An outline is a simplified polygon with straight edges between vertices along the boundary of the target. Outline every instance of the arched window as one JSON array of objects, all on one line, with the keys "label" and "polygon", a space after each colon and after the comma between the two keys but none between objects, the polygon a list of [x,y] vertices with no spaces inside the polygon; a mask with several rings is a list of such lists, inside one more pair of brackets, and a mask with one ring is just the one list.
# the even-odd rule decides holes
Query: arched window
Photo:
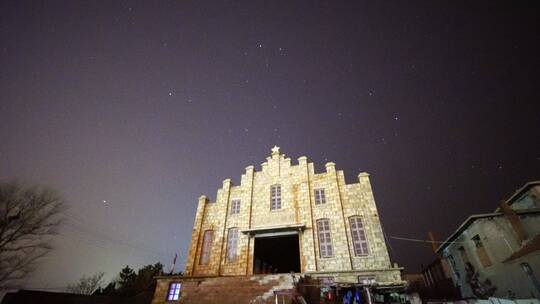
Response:
[{"label": "arched window", "polygon": [[332,241],[331,236],[330,223],[329,219],[320,219],[316,221],[317,225],[317,229],[319,241],[320,256],[324,258],[327,257],[332,257],[333,255]]},{"label": "arched window", "polygon": [[213,230],[205,230],[203,238],[203,242],[199,264],[201,265],[205,265],[209,263],[211,251],[212,250],[213,238],[214,234]]},{"label": "arched window", "polygon": [[365,232],[361,217],[357,216],[349,217],[349,221],[352,238],[355,255],[358,256],[369,255],[368,247],[368,243]]},{"label": "arched window", "polygon": [[236,262],[238,254],[237,252],[238,242],[238,228],[231,228],[228,230],[227,247],[227,262],[230,263]]}]

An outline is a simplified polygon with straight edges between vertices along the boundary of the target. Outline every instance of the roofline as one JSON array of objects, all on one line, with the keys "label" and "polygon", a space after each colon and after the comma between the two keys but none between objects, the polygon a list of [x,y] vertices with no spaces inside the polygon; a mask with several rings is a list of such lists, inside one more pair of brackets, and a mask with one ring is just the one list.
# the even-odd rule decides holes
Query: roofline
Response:
[{"label": "roofline", "polygon": [[[483,218],[497,216],[501,215],[499,207],[493,213],[479,214],[470,216],[460,225],[456,231],[452,234],[437,248],[436,253],[439,253],[443,249],[456,238],[458,233],[460,233],[470,225],[474,221],[479,218]],[[507,205],[511,205],[514,201],[517,198],[527,190],[532,187],[536,185],[540,185],[540,179],[535,181],[530,181],[526,183],[522,187],[517,190],[505,201]]]},{"label": "roofline", "polygon": [[[451,235],[437,248],[436,253],[440,253],[444,248],[453,243],[454,240],[471,224],[478,219],[495,217],[504,216],[504,214],[499,212],[493,212],[495,213],[478,214],[469,216],[458,228],[455,232]],[[535,209],[515,210],[516,214],[529,214],[540,213],[540,208],[533,208]]]},{"label": "roofline", "polygon": [[[509,204],[509,206],[514,203],[514,201],[526,191],[530,188],[536,185],[540,185],[540,180],[535,180],[537,181],[531,181],[526,183],[525,185],[518,189],[505,201],[508,206]],[[499,211],[499,207],[498,206],[497,209],[494,211],[497,212]]]}]

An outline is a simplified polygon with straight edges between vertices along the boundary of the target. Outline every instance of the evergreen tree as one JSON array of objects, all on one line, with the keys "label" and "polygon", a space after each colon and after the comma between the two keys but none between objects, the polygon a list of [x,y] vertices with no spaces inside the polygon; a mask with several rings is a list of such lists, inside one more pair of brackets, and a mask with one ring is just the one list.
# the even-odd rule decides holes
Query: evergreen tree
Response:
[{"label": "evergreen tree", "polygon": [[137,275],[127,264],[126,267],[122,269],[119,275],[120,278],[118,282],[119,283],[119,287],[118,292],[123,295],[131,295],[136,292],[135,287],[135,286],[137,278]]},{"label": "evergreen tree", "polygon": [[163,266],[161,263],[157,263],[153,265],[147,265],[139,269],[137,276],[136,283],[136,292],[138,293],[154,289],[156,283],[154,277],[163,274]]}]

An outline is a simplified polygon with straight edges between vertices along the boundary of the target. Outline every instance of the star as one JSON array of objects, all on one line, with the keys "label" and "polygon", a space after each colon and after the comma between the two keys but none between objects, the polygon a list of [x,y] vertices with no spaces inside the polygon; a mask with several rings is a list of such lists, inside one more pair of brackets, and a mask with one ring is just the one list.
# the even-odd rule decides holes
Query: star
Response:
[{"label": "star", "polygon": [[279,154],[279,149],[280,149],[279,147],[275,145],[271,150],[272,152],[272,154]]},{"label": "star", "polygon": [[173,96],[171,95],[174,93],[170,92],[168,94],[169,96]]}]

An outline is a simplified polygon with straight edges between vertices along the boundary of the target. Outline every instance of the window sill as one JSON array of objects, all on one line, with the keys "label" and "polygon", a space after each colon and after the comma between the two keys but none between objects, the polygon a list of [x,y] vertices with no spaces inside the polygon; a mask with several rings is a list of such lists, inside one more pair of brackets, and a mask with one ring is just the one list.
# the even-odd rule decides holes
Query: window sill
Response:
[{"label": "window sill", "polygon": [[364,254],[366,255],[354,255],[353,258],[369,258],[373,256],[369,254]]},{"label": "window sill", "polygon": [[338,257],[334,256],[330,256],[328,257],[319,257],[320,259],[329,260],[335,259]]}]

